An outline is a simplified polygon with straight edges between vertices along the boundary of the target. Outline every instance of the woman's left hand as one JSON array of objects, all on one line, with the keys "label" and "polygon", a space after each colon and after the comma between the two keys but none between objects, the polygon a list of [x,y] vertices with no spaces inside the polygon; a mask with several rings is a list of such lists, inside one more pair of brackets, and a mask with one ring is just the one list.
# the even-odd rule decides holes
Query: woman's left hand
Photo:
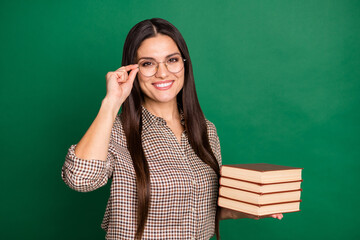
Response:
[{"label": "woman's left hand", "polygon": [[240,212],[236,213],[235,212],[235,217],[240,216],[240,218],[249,218],[257,220],[265,218],[276,218],[280,220],[283,218],[283,214],[282,213],[276,214],[267,215],[258,217],[256,216],[251,215],[243,213],[238,213]]},{"label": "woman's left hand", "polygon": [[257,220],[265,218],[276,218],[280,220],[283,218],[283,214],[282,213],[274,214],[267,215],[259,217],[244,213],[229,209],[225,208],[221,208],[221,210],[224,217],[225,215],[224,219],[231,219],[248,218]]},{"label": "woman's left hand", "polygon": [[277,214],[273,214],[268,216],[260,217],[262,218],[267,217],[271,217],[276,218],[280,220],[283,218],[283,214],[281,213]]}]

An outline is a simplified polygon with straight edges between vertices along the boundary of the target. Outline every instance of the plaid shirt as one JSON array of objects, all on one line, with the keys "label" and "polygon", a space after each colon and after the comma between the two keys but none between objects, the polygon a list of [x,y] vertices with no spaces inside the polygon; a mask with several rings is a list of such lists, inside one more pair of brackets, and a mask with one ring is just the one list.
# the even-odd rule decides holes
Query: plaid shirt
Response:
[{"label": "plaid shirt", "polygon": [[[186,130],[182,133],[180,144],[170,128],[166,124],[165,120],[150,113],[146,108],[142,106],[142,119],[143,127],[142,134],[143,148],[149,165],[151,188],[151,200],[147,222],[144,230],[143,239],[210,239],[215,233],[215,219],[218,191],[218,179],[215,172],[196,155],[188,141]],[[71,145],[66,156],[61,175],[65,183],[71,188],[77,191],[84,192],[92,191],[107,184],[108,178],[112,178],[111,191],[101,226],[106,232],[106,239],[133,239],[136,231],[136,219],[137,203],[135,173],[129,151],[127,150],[126,139],[119,116],[117,115],[112,128],[110,142],[106,161],[93,159],[87,160],[78,158],[74,152],[76,145]],[[206,119],[208,134],[211,147],[221,168],[221,159],[220,144],[215,125]],[[184,119],[183,112],[180,112],[182,125],[184,125]]]}]

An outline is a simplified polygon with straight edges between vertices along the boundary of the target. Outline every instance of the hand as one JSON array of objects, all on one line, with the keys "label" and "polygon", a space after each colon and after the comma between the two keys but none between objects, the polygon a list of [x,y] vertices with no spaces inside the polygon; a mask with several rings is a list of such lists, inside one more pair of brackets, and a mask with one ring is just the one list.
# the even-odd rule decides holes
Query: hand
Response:
[{"label": "hand", "polygon": [[283,214],[281,213],[277,213],[279,214],[274,214],[263,216],[259,217],[261,218],[256,219],[256,220],[269,217],[276,218],[280,220],[283,218]]},{"label": "hand", "polygon": [[[120,68],[113,72],[108,72],[106,75],[107,92],[106,97],[117,100],[118,101],[122,104],[130,94],[133,84],[133,82],[139,69],[138,68],[138,64],[132,64],[134,65],[129,65],[120,67]],[[131,71],[129,75],[128,71]]]},{"label": "hand", "polygon": [[[229,209],[227,209],[225,210],[230,212],[228,213],[233,217],[231,217],[232,219],[247,218],[258,220],[260,219],[272,217],[272,218],[276,218],[280,220],[283,218],[283,214],[282,213],[274,214],[267,215],[259,217],[244,213]],[[223,209],[225,209],[224,207]]]}]

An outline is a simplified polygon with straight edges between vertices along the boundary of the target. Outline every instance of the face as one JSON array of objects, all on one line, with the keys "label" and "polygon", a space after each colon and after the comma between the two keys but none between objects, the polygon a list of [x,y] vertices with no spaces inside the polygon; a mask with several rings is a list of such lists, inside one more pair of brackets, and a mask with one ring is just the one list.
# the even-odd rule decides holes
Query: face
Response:
[{"label": "face", "polygon": [[[141,90],[144,94],[144,98],[146,105],[153,102],[162,103],[166,103],[174,101],[176,102],[176,97],[182,88],[184,83],[184,77],[185,67],[180,71],[176,73],[169,72],[166,67],[165,62],[173,59],[167,55],[179,53],[173,56],[182,56],[176,44],[170,36],[159,34],[157,36],[144,40],[138,49],[137,54],[137,61],[141,63],[146,63],[146,59],[141,58],[152,58],[158,62],[164,62],[158,65],[158,70],[153,76],[149,77],[145,76],[139,71],[137,75]],[[171,82],[170,86],[165,85]]]}]

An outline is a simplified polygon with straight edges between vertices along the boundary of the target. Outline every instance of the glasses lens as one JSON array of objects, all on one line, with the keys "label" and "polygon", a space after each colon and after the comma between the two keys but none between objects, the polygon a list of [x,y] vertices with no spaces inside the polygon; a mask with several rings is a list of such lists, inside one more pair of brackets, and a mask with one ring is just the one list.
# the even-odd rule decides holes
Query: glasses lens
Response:
[{"label": "glasses lens", "polygon": [[173,73],[177,73],[177,72],[181,71],[184,65],[184,64],[181,57],[180,56],[176,56],[174,57],[170,57],[172,58],[168,59],[167,64],[168,70]]},{"label": "glasses lens", "polygon": [[[155,75],[157,71],[158,65],[157,67],[158,63],[156,61],[152,60],[145,60],[139,63],[139,69],[142,74],[149,77]],[[168,71],[174,73],[180,72],[183,68],[184,67],[184,63],[182,57],[178,56],[173,56],[166,60],[166,64],[167,68]]]},{"label": "glasses lens", "polygon": [[156,67],[157,63],[155,61],[151,60],[147,60],[139,63],[139,69],[143,75],[147,76],[151,76],[155,74],[156,72]]}]

